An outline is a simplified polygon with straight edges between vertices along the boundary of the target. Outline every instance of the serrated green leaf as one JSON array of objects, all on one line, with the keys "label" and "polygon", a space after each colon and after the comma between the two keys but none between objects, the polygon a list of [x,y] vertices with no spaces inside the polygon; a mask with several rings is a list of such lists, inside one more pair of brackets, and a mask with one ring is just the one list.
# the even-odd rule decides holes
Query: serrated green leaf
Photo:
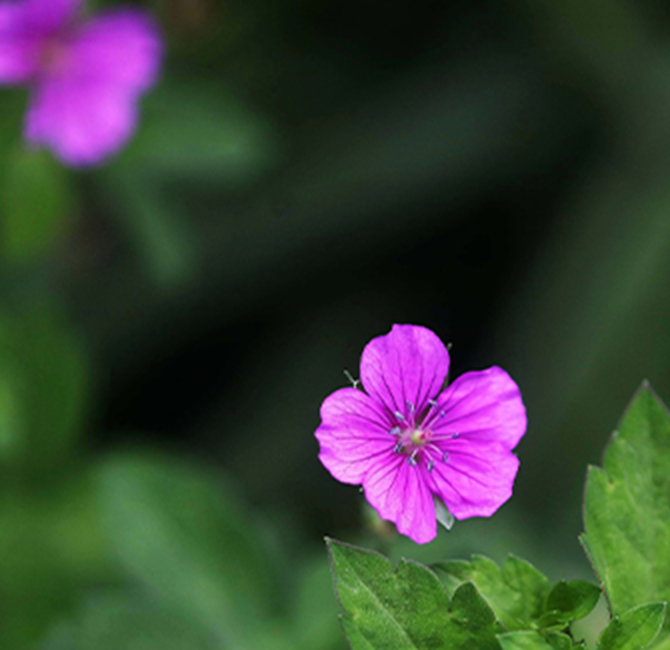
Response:
[{"label": "serrated green leaf", "polygon": [[436,575],[426,567],[412,561],[402,560],[395,569],[389,561],[380,554],[328,539],[336,591],[347,616],[343,623],[345,630],[351,631],[351,625],[356,628],[349,638],[353,650],[427,650],[452,647],[464,650],[498,650],[495,634],[499,630],[492,612],[472,584],[467,583],[458,588],[451,601]]},{"label": "serrated green leaf", "polygon": [[340,618],[341,624],[352,650],[376,650],[367,640],[349,616],[341,616]]},{"label": "serrated green leaf", "polygon": [[666,603],[653,603],[636,607],[613,619],[603,631],[598,643],[598,650],[642,650],[651,644],[657,636],[661,629],[665,618],[666,608]]},{"label": "serrated green leaf", "polygon": [[8,162],[0,196],[0,205],[2,217],[2,253],[4,258],[11,262],[30,262],[47,252],[65,231],[73,214],[74,194],[68,174],[59,164],[44,151],[31,151],[23,149],[14,154]]},{"label": "serrated green leaf", "polygon": [[473,556],[472,562],[458,561],[441,562],[431,566],[445,586],[450,595],[463,583],[472,582],[491,608],[502,625],[509,630],[527,629],[544,612],[544,603],[550,588],[547,578],[525,561],[510,555],[501,570],[496,563],[483,556]]},{"label": "serrated green leaf", "polygon": [[555,633],[551,632],[547,634],[543,634],[537,631],[516,631],[498,635],[498,640],[503,650],[570,650],[573,646],[571,639],[566,634]]},{"label": "serrated green leaf", "polygon": [[84,355],[64,323],[51,312],[39,310],[15,315],[0,315],[0,463],[6,467],[43,469],[47,466],[52,473],[68,452],[75,438],[80,432],[84,411],[87,377]]},{"label": "serrated green leaf", "polygon": [[267,561],[260,535],[243,514],[232,493],[200,467],[158,455],[126,455],[108,459],[98,471],[101,511],[113,548],[127,572],[146,585],[155,594],[217,632],[221,639],[230,641],[237,648],[253,648],[252,638],[257,632],[258,622],[268,618],[273,605],[274,583],[272,568]]},{"label": "serrated green leaf", "polygon": [[601,591],[596,585],[580,580],[576,580],[569,583],[562,581],[554,585],[547,597],[545,614],[540,618],[538,623],[539,627],[563,626],[587,616],[593,609],[599,600]]},{"label": "serrated green leaf", "polygon": [[[613,615],[620,615],[637,606],[656,601],[670,600],[670,482],[670,418],[665,406],[646,383],[636,394],[606,450],[603,469],[591,466],[588,475],[585,497],[584,518],[586,533],[581,537],[584,547],[605,590]],[[661,638],[668,638],[670,629],[667,622]]]}]

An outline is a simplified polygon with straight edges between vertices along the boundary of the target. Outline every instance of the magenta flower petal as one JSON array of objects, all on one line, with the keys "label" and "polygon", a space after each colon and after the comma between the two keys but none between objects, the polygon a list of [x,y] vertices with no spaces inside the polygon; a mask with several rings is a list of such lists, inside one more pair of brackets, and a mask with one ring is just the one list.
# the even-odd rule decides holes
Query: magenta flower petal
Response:
[{"label": "magenta flower petal", "polygon": [[321,409],[322,424],[315,433],[320,445],[320,460],[335,478],[345,483],[360,484],[371,463],[377,456],[389,454],[389,441],[393,438],[389,435],[384,413],[372,399],[360,391],[350,388],[343,388],[330,395],[323,403]]},{"label": "magenta flower petal", "polygon": [[525,433],[527,422],[526,413],[518,386],[504,370],[495,366],[486,370],[469,372],[456,379],[437,399],[440,416],[435,418],[431,426],[434,433],[446,434],[450,433],[465,437],[472,442],[479,441],[484,442],[497,441],[509,450],[513,449]]},{"label": "magenta flower petal", "polygon": [[110,91],[118,93],[140,93],[155,84],[158,77],[163,51],[162,41],[155,21],[146,13],[138,10],[124,9],[107,12],[93,19],[83,25],[72,42],[70,56],[75,63],[73,73],[78,77],[109,84]]},{"label": "magenta flower petal", "polygon": [[30,79],[37,71],[39,48],[39,40],[25,30],[25,12],[23,6],[14,3],[2,2],[0,6],[0,84],[24,83]]},{"label": "magenta flower petal", "polygon": [[390,333],[372,340],[365,348],[361,360],[360,372],[363,385],[369,394],[384,404],[391,413],[399,413],[406,417],[411,410],[421,411],[428,399],[437,395],[445,380],[449,367],[449,357],[446,347],[434,333],[424,327],[408,325],[394,325]]},{"label": "magenta flower petal", "polygon": [[370,470],[363,479],[363,487],[367,500],[383,519],[395,522],[399,532],[410,537],[417,543],[424,544],[435,538],[437,528],[433,498],[427,478],[420,468],[409,465],[404,458],[397,455],[384,458],[379,458],[374,460]]},{"label": "magenta flower petal", "polygon": [[451,440],[447,462],[436,463],[430,475],[431,490],[447,504],[449,510],[456,519],[491,516],[497,509],[511,497],[513,484],[517,473],[519,462],[516,456],[498,442],[480,442],[472,443],[465,438]]},{"label": "magenta flower petal", "polygon": [[369,395],[352,388],[336,391],[324,401],[321,411],[322,423],[315,433],[320,445],[320,460],[335,478],[347,483],[362,484],[367,499],[383,519],[395,522],[398,530],[418,543],[426,543],[436,536],[435,497],[441,499],[456,519],[491,515],[510,498],[519,463],[511,451],[526,431],[526,414],[519,390],[507,373],[497,367],[464,375],[442,392],[442,385],[450,364],[447,350],[435,334],[420,326],[395,325],[388,335],[376,338],[367,345],[361,358],[361,378]]},{"label": "magenta flower petal", "polygon": [[96,164],[115,152],[124,144],[134,129],[137,120],[135,102],[108,84],[89,81],[66,78],[44,81],[36,90],[31,100],[26,120],[25,137],[31,144],[48,146],[66,163],[75,166]]},{"label": "magenta flower petal", "polygon": [[83,0],[24,0],[24,2],[17,4],[23,12],[24,20],[26,25],[30,30],[48,33],[56,31],[70,23],[76,16],[79,10]]}]

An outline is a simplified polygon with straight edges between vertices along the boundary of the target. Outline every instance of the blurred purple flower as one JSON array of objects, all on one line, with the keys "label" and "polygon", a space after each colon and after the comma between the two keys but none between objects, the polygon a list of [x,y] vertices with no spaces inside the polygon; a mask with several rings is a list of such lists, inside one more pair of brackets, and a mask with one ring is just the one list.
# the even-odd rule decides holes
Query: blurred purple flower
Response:
[{"label": "blurred purple flower", "polygon": [[82,0],[25,0],[14,2],[6,0],[0,2],[0,84],[29,84],[31,92],[24,130],[24,134],[29,144],[48,147],[67,164],[81,166],[99,163],[122,147],[134,130],[137,120],[137,106],[140,95],[156,82],[162,56],[162,42],[156,25],[148,14],[138,9],[122,9],[112,10],[88,20],[79,20],[78,15]]},{"label": "blurred purple flower", "polygon": [[427,543],[436,536],[435,497],[443,501],[456,519],[491,515],[510,497],[519,462],[512,451],[526,431],[526,413],[518,387],[505,371],[496,367],[464,374],[442,391],[449,367],[449,352],[436,335],[425,327],[395,324],[390,333],[372,340],[363,351],[360,367],[361,381],[367,393],[355,388],[340,389],[326,398],[321,407],[321,424],[315,433],[320,445],[320,460],[333,476],[344,483],[362,484],[367,499],[383,519],[395,522],[398,530],[418,543]]}]

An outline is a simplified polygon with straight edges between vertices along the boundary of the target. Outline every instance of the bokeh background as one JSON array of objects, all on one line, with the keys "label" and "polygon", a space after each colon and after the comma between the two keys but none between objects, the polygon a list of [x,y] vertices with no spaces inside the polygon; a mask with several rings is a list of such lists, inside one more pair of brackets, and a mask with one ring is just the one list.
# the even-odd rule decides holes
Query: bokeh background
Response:
[{"label": "bokeh background", "polygon": [[[27,151],[20,138],[26,91],[3,88],[0,100],[0,646],[20,650],[343,649],[322,536],[328,535],[426,561],[483,552],[500,561],[510,552],[527,558],[553,579],[590,576],[579,545],[581,492],[587,463],[596,462],[630,397],[645,377],[670,400],[670,12],[661,0],[503,0],[376,2],[369,0],[159,0],[143,4],[158,15],[169,47],[162,82],[143,102],[141,128],[126,150],[104,166],[83,172],[64,169],[45,152]],[[514,498],[491,519],[465,521],[424,548],[393,536],[365,511],[358,489],[335,482],[319,464],[314,434],[321,400],[357,372],[360,352],[370,338],[387,332],[393,322],[424,324],[452,343],[452,376],[497,364],[508,370],[521,387],[530,418]]]}]

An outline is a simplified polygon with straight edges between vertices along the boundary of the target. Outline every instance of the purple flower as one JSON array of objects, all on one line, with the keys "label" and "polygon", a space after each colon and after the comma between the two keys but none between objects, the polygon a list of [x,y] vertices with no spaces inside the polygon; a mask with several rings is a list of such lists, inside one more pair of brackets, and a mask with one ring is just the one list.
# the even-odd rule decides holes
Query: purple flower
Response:
[{"label": "purple flower", "polygon": [[81,0],[25,0],[14,2],[0,1],[0,84],[27,84],[31,89],[24,134],[29,144],[48,147],[67,164],[81,166],[98,163],[118,150],[133,133],[137,120],[137,106],[140,95],[156,82],[162,56],[162,44],[157,28],[150,16],[138,9],[116,9],[85,21],[77,18]]},{"label": "purple flower", "polygon": [[449,367],[449,353],[436,334],[423,327],[410,325],[394,325],[390,333],[372,340],[363,351],[360,366],[361,381],[367,393],[355,388],[340,389],[326,398],[321,407],[321,424],[315,433],[320,445],[320,460],[333,476],[344,483],[362,484],[367,499],[383,519],[395,522],[399,531],[421,544],[431,541],[436,535],[435,497],[443,501],[456,519],[491,515],[510,497],[519,462],[512,451],[526,431],[526,413],[518,387],[505,371],[496,367],[464,374],[443,390]]}]

